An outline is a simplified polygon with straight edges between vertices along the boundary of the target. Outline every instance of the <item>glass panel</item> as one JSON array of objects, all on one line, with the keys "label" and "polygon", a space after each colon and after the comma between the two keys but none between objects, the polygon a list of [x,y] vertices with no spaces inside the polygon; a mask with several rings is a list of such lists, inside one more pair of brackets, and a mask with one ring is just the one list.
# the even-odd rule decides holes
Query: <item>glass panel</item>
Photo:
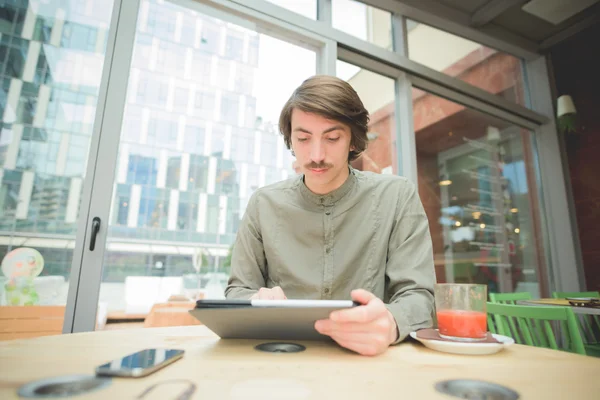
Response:
[{"label": "glass panel", "polygon": [[268,2],[273,3],[279,6],[290,10],[309,18],[313,19],[317,19],[317,0],[267,0]]},{"label": "glass panel", "polygon": [[[0,277],[0,307],[30,305],[31,315],[45,313],[35,306],[50,306],[65,307],[82,190],[99,89],[113,3],[100,0],[87,0],[75,2],[53,2],[34,0],[1,2],[0,23],[0,259],[2,266]],[[40,330],[25,333],[2,330],[0,340],[62,333],[62,321],[48,331]]]},{"label": "glass panel", "polygon": [[523,76],[522,63],[520,59],[509,54],[492,49],[463,38],[415,21],[407,20],[409,58],[430,68],[461,80],[495,95],[524,106],[530,106],[526,100],[526,90]]},{"label": "glass panel", "polygon": [[391,13],[379,9],[353,0],[332,0],[332,23],[333,27],[351,35],[381,47],[392,50],[392,42]]},{"label": "glass panel", "polygon": [[336,66],[336,76],[346,81],[355,89],[370,115],[370,119],[368,136],[369,140],[367,149],[360,157],[351,163],[354,168],[378,173],[397,174],[397,162],[395,124],[395,83],[392,79],[337,59]]},{"label": "glass panel", "polygon": [[[277,128],[280,110],[293,91],[302,81],[316,72],[316,53],[312,51],[196,11],[192,1],[189,8],[159,0],[141,0],[121,137],[99,302],[108,309],[108,328],[112,328],[114,319],[146,319],[146,327],[160,324],[152,310],[174,297],[180,297],[190,304],[197,298],[218,298],[223,296],[229,273],[231,247],[250,196],[259,187],[285,179],[293,174],[291,152],[286,149]],[[187,31],[199,40],[187,42],[179,32]],[[187,324],[176,317],[172,323]]]},{"label": "glass panel", "polygon": [[539,297],[539,282],[543,280],[542,244],[538,190],[536,183],[537,166],[532,133],[509,123],[414,88],[413,100],[419,186],[419,192],[429,220],[434,249],[436,269],[438,282],[481,283],[488,285],[489,292],[529,292]]}]

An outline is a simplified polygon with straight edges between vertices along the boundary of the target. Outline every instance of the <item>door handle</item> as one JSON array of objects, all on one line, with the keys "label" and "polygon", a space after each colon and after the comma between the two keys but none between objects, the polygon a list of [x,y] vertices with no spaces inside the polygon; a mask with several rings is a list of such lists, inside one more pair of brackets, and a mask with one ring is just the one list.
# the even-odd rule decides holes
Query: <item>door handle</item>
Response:
[{"label": "door handle", "polygon": [[99,232],[101,224],[101,219],[98,217],[94,217],[92,221],[92,232],[89,250],[93,252],[95,248],[95,244],[98,232]]}]

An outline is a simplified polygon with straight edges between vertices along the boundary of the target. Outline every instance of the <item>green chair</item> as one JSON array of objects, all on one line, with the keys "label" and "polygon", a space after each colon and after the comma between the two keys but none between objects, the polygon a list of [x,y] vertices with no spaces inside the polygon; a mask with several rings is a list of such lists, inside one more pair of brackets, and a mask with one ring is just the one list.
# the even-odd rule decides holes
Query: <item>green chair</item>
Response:
[{"label": "green chair", "polygon": [[[518,292],[516,293],[489,293],[489,297],[491,302],[495,303],[504,304],[510,304],[515,305],[517,301],[524,300],[529,300],[532,298],[530,292]],[[488,313],[488,325],[490,332],[495,333],[499,333],[496,328],[494,322]],[[510,318],[509,322],[511,329],[516,329],[516,326],[514,326],[514,321]]]},{"label": "green chair", "polygon": [[[576,316],[578,324],[586,350],[587,354],[593,356],[600,357],[600,316],[596,315],[578,314]],[[553,298],[562,299],[569,297],[587,297],[600,298],[600,293],[597,291],[589,291],[587,292],[553,292]]]},{"label": "green chair", "polygon": [[584,355],[586,353],[573,311],[567,307],[543,307],[502,304],[487,302],[487,315],[491,315],[496,328],[499,334],[512,337],[516,343],[559,350],[556,339],[555,333],[551,325],[551,321],[557,321],[565,324],[566,328],[562,333],[566,338],[567,347],[560,349]]},{"label": "green chair", "polygon": [[489,297],[491,302],[495,303],[506,304],[516,304],[517,301],[524,300],[531,300],[532,298],[530,292],[519,292],[515,293],[489,293]]}]

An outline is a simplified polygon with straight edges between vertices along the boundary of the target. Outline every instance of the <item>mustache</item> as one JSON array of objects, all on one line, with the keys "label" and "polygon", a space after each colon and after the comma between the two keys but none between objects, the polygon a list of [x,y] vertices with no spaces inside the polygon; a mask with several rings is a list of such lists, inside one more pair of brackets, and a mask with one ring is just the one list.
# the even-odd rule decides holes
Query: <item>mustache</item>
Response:
[{"label": "mustache", "polygon": [[333,165],[332,164],[324,163],[325,162],[319,163],[312,162],[305,165],[306,170],[307,169],[328,169],[333,167]]}]

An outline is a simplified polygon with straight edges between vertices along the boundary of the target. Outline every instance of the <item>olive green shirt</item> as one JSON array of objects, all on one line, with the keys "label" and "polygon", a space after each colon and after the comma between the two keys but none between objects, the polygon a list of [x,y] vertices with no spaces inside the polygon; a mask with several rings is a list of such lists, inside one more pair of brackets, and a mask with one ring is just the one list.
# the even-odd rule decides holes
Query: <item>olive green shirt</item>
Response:
[{"label": "olive green shirt", "polygon": [[331,193],[320,195],[311,192],[306,186],[302,175],[258,189],[252,196],[241,223],[233,249],[231,275],[225,293],[227,298],[248,299],[262,287],[270,288],[280,286],[288,299],[351,299],[351,290],[360,288],[368,290],[384,301],[397,323],[399,335],[397,342],[401,341],[412,331],[433,326],[435,273],[428,221],[414,184],[402,177],[358,171],[350,168],[350,175],[343,185]]}]

